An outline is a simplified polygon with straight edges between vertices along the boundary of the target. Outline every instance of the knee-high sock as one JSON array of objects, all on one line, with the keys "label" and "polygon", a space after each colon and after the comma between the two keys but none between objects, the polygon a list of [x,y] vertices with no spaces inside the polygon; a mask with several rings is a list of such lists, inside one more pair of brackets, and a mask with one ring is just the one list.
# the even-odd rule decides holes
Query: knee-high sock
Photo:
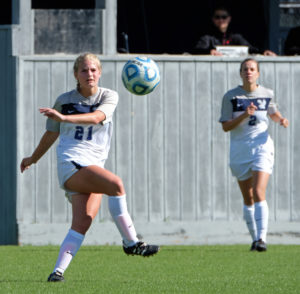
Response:
[{"label": "knee-high sock", "polygon": [[257,239],[257,230],[256,223],[254,215],[254,211],[255,211],[254,205],[249,206],[245,205],[244,205],[243,209],[244,219],[246,222],[246,226],[247,224],[248,229],[253,241],[256,241]]},{"label": "knee-high sock", "polygon": [[81,234],[71,229],[70,229],[63,242],[60,248],[60,250],[59,255],[54,268],[54,272],[58,271],[63,274],[69,265],[72,259],[76,254],[80,247],[83,241],[84,237],[85,236]]},{"label": "knee-high sock", "polygon": [[138,242],[139,241],[131,218],[128,212],[127,208],[126,195],[121,195],[123,196],[110,196],[108,200],[108,204],[109,210],[114,221],[121,235],[123,240],[124,246],[128,247],[132,246]]},{"label": "knee-high sock", "polygon": [[255,218],[257,229],[257,239],[261,239],[265,242],[266,242],[266,238],[268,226],[269,210],[266,200],[263,201],[255,203]]}]

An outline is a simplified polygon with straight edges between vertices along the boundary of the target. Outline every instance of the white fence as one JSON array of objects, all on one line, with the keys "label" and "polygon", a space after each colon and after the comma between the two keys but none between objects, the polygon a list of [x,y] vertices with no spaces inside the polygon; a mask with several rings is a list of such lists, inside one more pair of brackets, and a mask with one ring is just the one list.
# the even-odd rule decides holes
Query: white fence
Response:
[{"label": "white fence", "polygon": [[[103,64],[103,75],[101,79],[101,86],[117,90],[121,96],[114,118],[114,135],[109,159],[106,167],[122,177],[126,188],[130,213],[142,233],[153,236],[160,231],[160,242],[170,243],[190,238],[190,243],[211,242],[200,237],[202,232],[197,232],[198,227],[206,228],[210,225],[215,227],[222,226],[240,229],[241,223],[246,234],[242,218],[242,198],[235,179],[231,175],[228,165],[229,135],[223,132],[218,122],[223,94],[240,83],[239,66],[241,59],[192,56],[151,56],[158,62],[161,72],[161,83],[152,94],[142,97],[132,95],[124,89],[121,79],[121,71],[125,61],[131,56],[99,56]],[[284,129],[270,122],[270,131],[275,142],[276,157],[274,173],[271,177],[267,193],[271,223],[283,224],[300,221],[300,174],[299,170],[300,162],[300,111],[300,58],[289,58],[281,57],[273,58],[259,57],[261,72],[260,84],[275,90],[276,101],[282,113],[290,120],[290,128]],[[18,166],[23,157],[31,154],[45,129],[45,118],[39,114],[38,108],[42,106],[52,106],[58,94],[76,87],[72,71],[73,62],[76,56],[26,56],[18,58],[17,125],[17,162]],[[22,174],[17,174],[17,218],[19,226],[20,243],[59,243],[70,222],[71,214],[70,207],[58,185],[56,174],[55,148],[51,149],[34,167]],[[107,208],[107,203],[105,198],[100,213],[89,236],[90,243],[109,243],[118,242],[116,231],[110,232],[111,236],[100,236],[98,229],[110,229],[111,223]],[[188,233],[188,228],[195,228]],[[170,242],[170,236],[174,237]]]}]

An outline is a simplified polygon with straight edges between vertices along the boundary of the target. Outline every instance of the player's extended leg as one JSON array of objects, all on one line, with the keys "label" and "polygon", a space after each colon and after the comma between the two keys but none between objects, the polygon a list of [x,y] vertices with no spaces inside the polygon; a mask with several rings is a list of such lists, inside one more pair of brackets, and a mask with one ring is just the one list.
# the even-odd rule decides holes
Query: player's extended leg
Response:
[{"label": "player's extended leg", "polygon": [[242,181],[238,181],[239,186],[243,196],[244,201],[244,205],[243,210],[244,219],[246,222],[247,227],[252,238],[252,244],[250,250],[252,251],[256,250],[257,233],[257,229],[254,215],[255,211],[253,195],[253,182],[252,177],[250,178]]},{"label": "player's extended leg", "polygon": [[258,251],[267,251],[266,242],[266,238],[268,226],[269,211],[266,199],[266,191],[268,183],[269,178],[269,174],[265,172],[261,171],[253,171],[253,194],[255,205],[255,217],[257,229],[257,235],[258,241],[256,246]]},{"label": "player's extended leg", "polygon": [[131,218],[127,210],[126,195],[122,180],[117,176],[111,172],[98,166],[89,166],[87,167],[83,167],[66,181],[65,186],[69,190],[87,193],[102,193],[110,196],[108,202],[109,210],[118,229],[123,239],[123,246],[125,253],[137,255],[148,256],[155,254],[159,251],[159,247],[155,245],[149,245],[139,241]]},{"label": "player's extended leg", "polygon": [[77,194],[72,196],[72,224],[71,228],[67,234],[60,248],[60,252],[53,271],[49,276],[48,281],[52,282],[63,281],[64,279],[63,274],[69,265],[72,259],[76,254],[80,247],[84,239],[85,234],[89,228],[93,220],[96,216],[98,212],[101,203],[102,195],[100,194]]},{"label": "player's extended leg", "polygon": [[108,202],[109,209],[112,216],[122,237],[125,246],[128,247],[135,245],[139,241],[136,235],[137,235],[130,216],[127,209],[125,190],[121,179],[109,171],[97,166],[89,166],[81,168],[81,169],[66,181],[65,185],[67,189],[80,192],[101,192],[110,195]]}]

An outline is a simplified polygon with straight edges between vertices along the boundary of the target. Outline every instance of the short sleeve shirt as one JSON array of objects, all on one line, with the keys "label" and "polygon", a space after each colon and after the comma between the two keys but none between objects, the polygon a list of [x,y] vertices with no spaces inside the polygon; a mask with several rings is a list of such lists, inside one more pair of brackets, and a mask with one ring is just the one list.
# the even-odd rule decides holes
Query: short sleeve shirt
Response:
[{"label": "short sleeve shirt", "polygon": [[102,111],[106,117],[104,121],[97,125],[89,124],[77,124],[65,122],[57,122],[51,119],[47,119],[46,128],[47,130],[60,133],[60,139],[57,148],[57,153],[58,161],[74,161],[79,164],[84,166],[93,164],[97,164],[101,161],[107,159],[112,133],[112,120],[113,114],[118,102],[118,96],[117,92],[104,88],[99,87],[97,93],[89,97],[83,97],[76,89],[58,96],[53,108],[65,115],[88,113],[98,110]]},{"label": "short sleeve shirt", "polygon": [[239,125],[230,132],[231,138],[231,143],[235,142],[251,140],[258,140],[269,135],[267,131],[269,122],[267,114],[271,114],[277,112],[276,106],[272,101],[274,97],[273,91],[264,87],[260,86],[253,92],[247,92],[240,86],[239,86],[229,91],[224,95],[222,103],[221,116],[219,120],[221,123],[235,118],[241,115],[252,102],[257,108],[254,115],[246,119]]}]

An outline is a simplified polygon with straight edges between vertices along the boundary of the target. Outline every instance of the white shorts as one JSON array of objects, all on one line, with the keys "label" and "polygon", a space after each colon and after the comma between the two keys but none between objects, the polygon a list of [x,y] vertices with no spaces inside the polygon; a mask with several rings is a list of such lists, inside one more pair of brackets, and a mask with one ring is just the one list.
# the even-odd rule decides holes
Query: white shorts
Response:
[{"label": "white shorts", "polygon": [[[78,194],[78,192],[69,190],[65,188],[64,183],[74,174],[81,168],[87,166],[85,165],[81,165],[74,161],[60,161],[62,162],[58,162],[57,167],[59,184],[62,189],[65,190],[65,196],[68,198],[69,202],[72,202],[72,195],[74,195]],[[106,160],[102,160],[100,164],[97,165],[101,167],[103,168]]]},{"label": "white shorts", "polygon": [[270,137],[267,142],[264,144],[259,145],[254,148],[251,148],[251,156],[247,156],[242,160],[231,160],[230,165],[231,170],[233,175],[240,181],[249,179],[252,175],[252,171],[263,171],[269,174],[272,174],[274,163],[274,146],[273,142]]}]

